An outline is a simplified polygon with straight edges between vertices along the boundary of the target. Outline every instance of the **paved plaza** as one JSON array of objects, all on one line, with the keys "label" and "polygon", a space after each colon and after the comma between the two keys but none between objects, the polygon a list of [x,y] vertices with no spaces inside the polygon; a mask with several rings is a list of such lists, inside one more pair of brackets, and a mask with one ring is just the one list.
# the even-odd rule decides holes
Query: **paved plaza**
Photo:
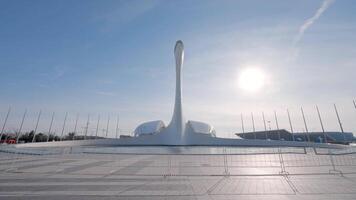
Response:
[{"label": "paved plaza", "polygon": [[1,151],[0,156],[1,160],[0,171],[0,199],[152,199],[292,199],[356,199],[356,155],[352,153],[344,153],[337,155],[328,155],[327,151],[301,148],[293,151],[283,150],[278,153],[273,153],[267,148],[265,154],[260,152],[237,154],[225,149],[226,154],[186,154],[182,155],[174,154],[116,154],[85,152],[77,153],[70,149],[63,149],[50,156],[45,153],[29,154]]}]

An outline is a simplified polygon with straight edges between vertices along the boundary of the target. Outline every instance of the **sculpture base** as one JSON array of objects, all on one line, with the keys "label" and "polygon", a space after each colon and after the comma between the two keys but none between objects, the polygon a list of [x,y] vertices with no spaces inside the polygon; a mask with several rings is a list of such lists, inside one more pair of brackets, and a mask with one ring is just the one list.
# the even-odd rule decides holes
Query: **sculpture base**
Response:
[{"label": "sculpture base", "polygon": [[105,146],[109,147],[120,146],[232,146],[255,147],[307,147],[330,148],[345,148],[345,145],[330,144],[324,143],[315,143],[305,142],[287,141],[265,140],[232,139],[226,138],[220,138],[207,136],[203,134],[196,133],[188,140],[184,141],[184,143],[176,142],[172,142],[169,140],[165,140],[159,135],[151,135],[143,136],[132,138],[108,139],[83,140],[71,141],[49,142],[29,143],[21,144],[17,144],[14,146],[19,148],[24,147],[63,147],[86,146]]}]

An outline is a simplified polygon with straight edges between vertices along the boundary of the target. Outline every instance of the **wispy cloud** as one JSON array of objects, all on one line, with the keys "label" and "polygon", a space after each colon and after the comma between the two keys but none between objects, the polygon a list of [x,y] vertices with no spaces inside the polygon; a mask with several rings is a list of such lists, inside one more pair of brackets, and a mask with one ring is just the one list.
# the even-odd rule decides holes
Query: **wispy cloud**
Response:
[{"label": "wispy cloud", "polygon": [[295,60],[298,57],[299,53],[299,48],[297,48],[298,43],[301,41],[306,31],[320,18],[323,14],[335,1],[336,0],[324,0],[321,5],[318,9],[314,14],[313,16],[304,21],[304,22],[299,28],[298,33],[294,39],[293,44],[291,50],[291,55],[290,55],[288,60],[291,61]]},{"label": "wispy cloud", "polygon": [[63,77],[69,71],[70,67],[66,65],[57,65],[55,66],[54,66],[47,71],[46,72],[42,72],[38,73],[38,75],[50,81],[55,81]]},{"label": "wispy cloud", "polygon": [[323,14],[335,1],[336,0],[324,0],[319,8],[313,16],[305,21],[300,27],[297,35],[294,41],[294,45],[296,45],[303,37],[307,29],[309,29]]},{"label": "wispy cloud", "polygon": [[38,87],[45,88],[51,88],[52,84],[57,82],[64,77],[65,77],[70,70],[71,69],[70,66],[66,65],[56,65],[45,70],[47,70],[48,71],[43,71],[38,73],[37,76],[39,76],[39,82]]}]

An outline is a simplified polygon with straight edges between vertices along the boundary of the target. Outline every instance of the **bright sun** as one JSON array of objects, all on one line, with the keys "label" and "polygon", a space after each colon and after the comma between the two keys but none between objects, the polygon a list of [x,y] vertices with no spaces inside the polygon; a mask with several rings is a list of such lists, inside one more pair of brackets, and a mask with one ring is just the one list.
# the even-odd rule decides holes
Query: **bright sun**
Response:
[{"label": "bright sun", "polygon": [[240,88],[249,92],[255,92],[259,90],[265,85],[266,79],[265,74],[261,69],[257,68],[247,68],[240,72],[238,80],[238,85]]}]

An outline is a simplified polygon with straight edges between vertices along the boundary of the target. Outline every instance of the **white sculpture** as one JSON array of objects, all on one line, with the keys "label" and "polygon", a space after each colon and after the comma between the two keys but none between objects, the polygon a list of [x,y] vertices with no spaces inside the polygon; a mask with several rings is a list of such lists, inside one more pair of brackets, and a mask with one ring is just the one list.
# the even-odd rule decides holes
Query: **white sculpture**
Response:
[{"label": "white sculpture", "polygon": [[176,66],[176,84],[175,97],[175,101],[173,115],[171,121],[167,127],[166,131],[165,129],[166,134],[169,134],[173,141],[174,140],[184,140],[185,130],[185,125],[186,123],[183,116],[182,103],[182,98],[181,91],[182,93],[181,80],[181,73],[184,60],[184,47],[183,42],[179,40],[180,41],[177,41],[174,49],[174,53]]},{"label": "white sculpture", "polygon": [[175,61],[176,67],[176,78],[175,101],[173,114],[170,124],[165,128],[161,128],[160,131],[155,130],[155,132],[149,133],[140,134],[136,134],[140,129],[145,130],[154,130],[148,126],[152,126],[152,123],[145,123],[140,125],[135,129],[135,136],[146,135],[154,135],[160,138],[163,144],[182,145],[187,144],[192,137],[194,137],[194,134],[203,134],[207,136],[215,136],[215,131],[213,127],[203,122],[191,121],[187,122],[184,117],[183,113],[182,98],[182,85],[181,78],[182,70],[184,59],[184,47],[183,42],[179,40],[176,43],[174,50]]},{"label": "white sculpture", "polygon": [[134,136],[137,137],[145,135],[153,135],[160,132],[163,128],[165,128],[164,122],[160,120],[155,120],[157,121],[152,121],[146,122],[138,126],[134,131]]}]

